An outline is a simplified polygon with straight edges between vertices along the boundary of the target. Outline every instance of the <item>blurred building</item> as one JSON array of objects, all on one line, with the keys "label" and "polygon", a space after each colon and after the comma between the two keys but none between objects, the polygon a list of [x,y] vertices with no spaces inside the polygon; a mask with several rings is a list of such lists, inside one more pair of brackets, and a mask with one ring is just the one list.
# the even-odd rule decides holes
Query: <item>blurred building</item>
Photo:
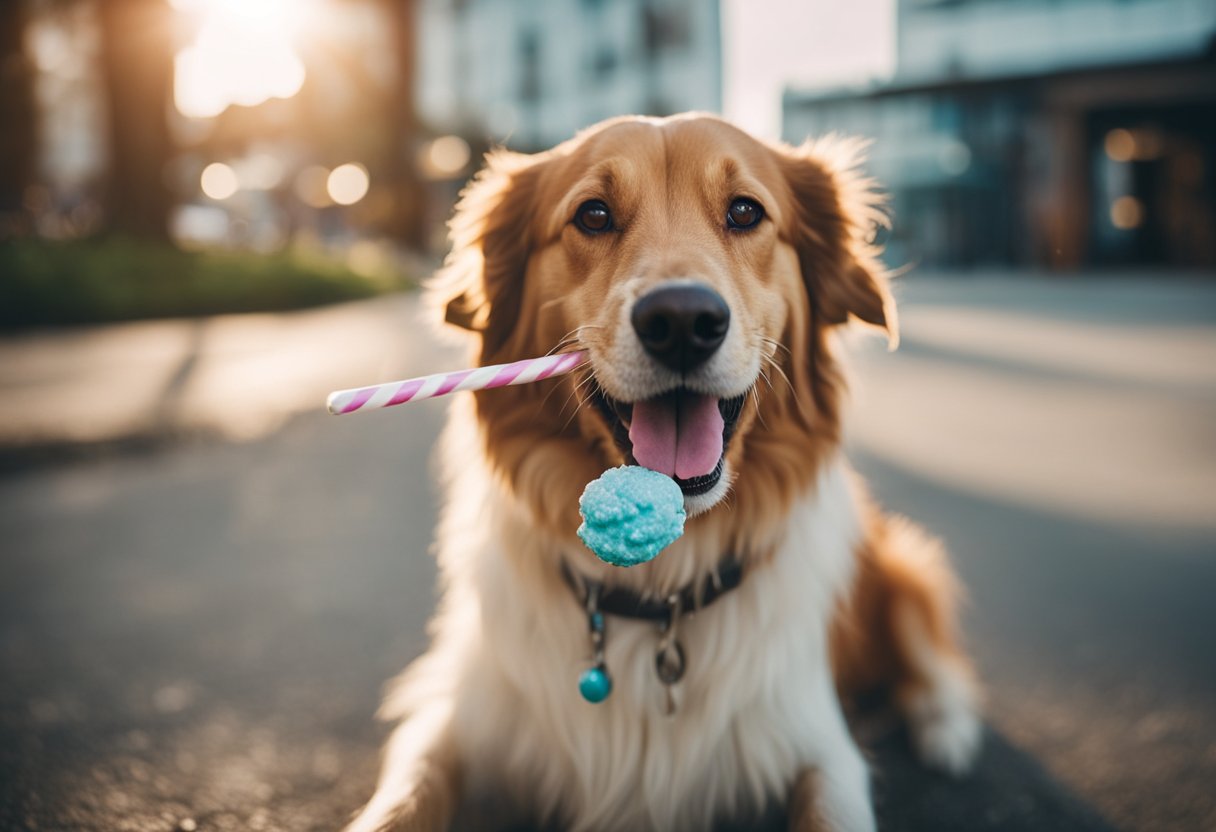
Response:
[{"label": "blurred building", "polygon": [[421,119],[433,130],[463,134],[475,143],[500,142],[522,150],[542,150],[570,137],[579,129],[613,115],[633,113],[663,115],[691,109],[719,110],[721,101],[721,44],[718,3],[697,0],[423,0],[419,4],[419,47],[418,106]]},{"label": "blurred building", "polygon": [[892,81],[860,91],[786,91],[783,132],[788,140],[833,131],[875,137],[869,168],[891,192],[896,223],[887,247],[892,262],[964,267],[988,264],[1066,268],[1136,264],[1210,268],[1216,265],[1216,7],[1212,0],[899,0],[897,71]]}]

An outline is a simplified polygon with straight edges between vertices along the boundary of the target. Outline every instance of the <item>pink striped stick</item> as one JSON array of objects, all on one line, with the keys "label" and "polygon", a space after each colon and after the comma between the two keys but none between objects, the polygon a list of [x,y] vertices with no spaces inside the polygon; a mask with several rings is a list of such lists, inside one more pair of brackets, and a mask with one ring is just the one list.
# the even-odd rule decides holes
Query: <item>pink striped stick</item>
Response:
[{"label": "pink striped stick", "polygon": [[407,402],[432,398],[466,390],[478,390],[530,383],[570,372],[586,362],[586,352],[578,351],[551,355],[504,364],[430,375],[412,379],[332,392],[327,399],[327,408],[331,414],[338,415],[363,410],[393,406]]}]

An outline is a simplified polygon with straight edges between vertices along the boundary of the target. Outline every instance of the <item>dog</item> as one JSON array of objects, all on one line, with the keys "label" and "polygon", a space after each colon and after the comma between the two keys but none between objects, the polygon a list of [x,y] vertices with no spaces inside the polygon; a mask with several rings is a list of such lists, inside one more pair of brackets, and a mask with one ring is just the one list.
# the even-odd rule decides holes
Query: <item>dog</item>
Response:
[{"label": "dog", "polygon": [[[450,324],[470,331],[479,364],[510,362],[557,350],[585,349],[590,359],[580,372],[540,383],[474,393],[453,404],[439,450],[446,498],[437,534],[443,596],[432,626],[433,645],[390,687],[381,715],[395,722],[375,794],[347,830],[439,832],[460,826],[458,807],[476,795],[498,794],[506,818],[581,832],[706,830],[721,822],[748,822],[780,806],[791,830],[874,830],[867,765],[845,722],[845,707],[860,695],[883,690],[908,723],[914,746],[925,763],[958,775],[973,765],[982,735],[976,678],[956,636],[956,585],[941,544],[907,519],[881,512],[841,455],[844,378],[834,353],[835,332],[854,319],[897,339],[896,310],[872,238],[885,216],[881,198],[859,169],[862,143],[833,137],[794,146],[763,142],[711,115],[687,114],[665,118],[622,117],[593,127],[549,151],[531,156],[495,150],[462,196],[450,226],[452,251],[431,292]],[[688,518],[684,535],[650,563],[624,569],[599,562],[577,539],[579,493],[606,468],[638,463],[672,477],[682,490]],[[612,691],[598,704],[579,694],[580,673],[599,668]]]}]

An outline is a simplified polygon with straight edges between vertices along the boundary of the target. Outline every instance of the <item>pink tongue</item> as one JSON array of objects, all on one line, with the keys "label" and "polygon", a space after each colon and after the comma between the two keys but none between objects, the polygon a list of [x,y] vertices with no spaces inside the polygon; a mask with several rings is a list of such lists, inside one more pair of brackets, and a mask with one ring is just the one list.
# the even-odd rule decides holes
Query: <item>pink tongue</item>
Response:
[{"label": "pink tongue", "polygon": [[634,403],[629,434],[635,458],[640,465],[664,474],[684,479],[708,475],[714,470],[722,454],[722,438],[724,423],[715,397],[684,393]]}]

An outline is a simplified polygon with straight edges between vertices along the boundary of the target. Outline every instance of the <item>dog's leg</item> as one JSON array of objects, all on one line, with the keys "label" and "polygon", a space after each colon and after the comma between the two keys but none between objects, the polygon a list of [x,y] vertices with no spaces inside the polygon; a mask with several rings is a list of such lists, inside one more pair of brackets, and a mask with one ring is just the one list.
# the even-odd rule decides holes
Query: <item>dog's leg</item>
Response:
[{"label": "dog's leg", "polygon": [[885,537],[877,559],[889,588],[891,630],[902,673],[895,686],[895,701],[908,721],[918,754],[926,764],[958,777],[970,771],[978,754],[982,736],[978,689],[972,669],[958,642],[955,602],[959,592],[942,543],[903,517],[887,518]]},{"label": "dog's leg", "polygon": [[907,599],[898,599],[892,613],[905,662],[911,671],[895,688],[896,702],[908,722],[918,754],[927,765],[957,777],[971,770],[978,755],[982,738],[982,723],[979,715],[977,686],[969,664],[953,645],[943,646],[935,636],[922,607]]},{"label": "dog's leg", "polygon": [[459,803],[460,767],[455,747],[450,735],[450,717],[447,708],[434,708],[413,715],[394,730],[387,746],[382,771],[374,796],[347,828],[345,832],[446,832]]},{"label": "dog's leg", "polygon": [[942,544],[906,518],[881,516],[875,511],[868,535],[859,552],[859,572],[850,607],[834,635],[834,657],[843,688],[857,691],[888,686],[894,693],[894,701],[907,720],[917,752],[926,764],[958,777],[974,765],[982,737],[978,687],[972,669],[958,642],[955,603],[958,589]]},{"label": "dog's leg", "polygon": [[816,719],[816,759],[813,765],[802,770],[797,776],[790,795],[788,812],[790,832],[873,832],[876,827],[870,794],[868,769],[846,726],[836,693],[824,675],[824,683],[814,694],[809,704]]}]

